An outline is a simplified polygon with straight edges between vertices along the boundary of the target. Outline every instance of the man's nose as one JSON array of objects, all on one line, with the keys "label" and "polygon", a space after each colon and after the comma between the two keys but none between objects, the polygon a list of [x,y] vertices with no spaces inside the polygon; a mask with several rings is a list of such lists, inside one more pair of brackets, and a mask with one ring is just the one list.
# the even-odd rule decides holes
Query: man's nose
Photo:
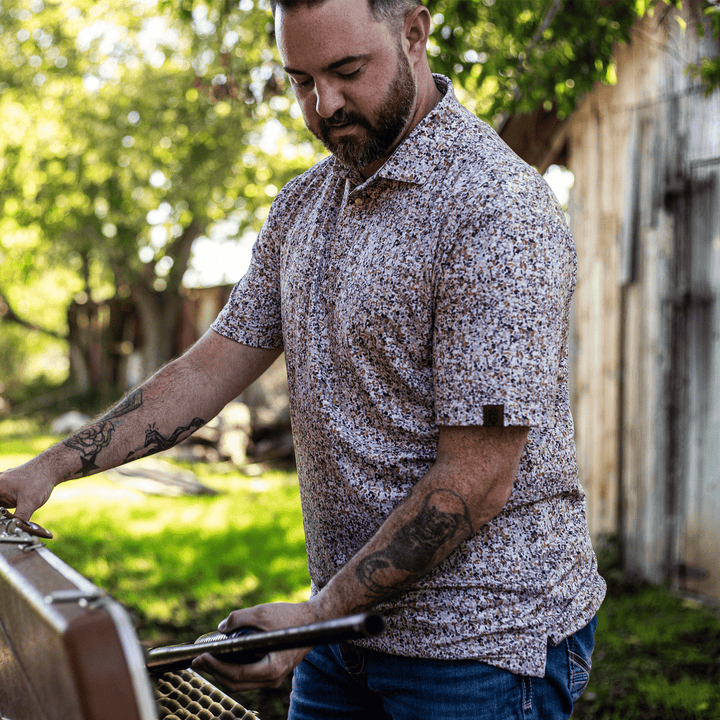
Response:
[{"label": "man's nose", "polygon": [[345,103],[345,99],[341,91],[332,83],[316,83],[315,87],[316,101],[316,111],[318,115],[326,119],[331,118],[336,112],[344,107]]}]

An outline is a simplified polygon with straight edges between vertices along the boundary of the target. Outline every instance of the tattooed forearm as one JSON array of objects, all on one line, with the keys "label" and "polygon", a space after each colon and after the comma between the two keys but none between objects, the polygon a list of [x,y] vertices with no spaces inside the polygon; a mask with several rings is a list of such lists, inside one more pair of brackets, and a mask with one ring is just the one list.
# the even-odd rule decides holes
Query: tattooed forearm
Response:
[{"label": "tattooed forearm", "polygon": [[370,604],[400,591],[422,576],[461,542],[471,536],[473,531],[469,510],[463,498],[455,492],[445,489],[436,489],[429,493],[416,517],[399,529],[386,547],[363,558],[356,567],[356,576],[374,597]]},{"label": "tattooed forearm", "polygon": [[[109,447],[118,429],[126,420],[125,416],[139,409],[143,404],[143,389],[138,388],[96,422],[67,439],[64,443],[67,447],[77,451],[80,455],[81,467],[76,471],[65,476],[65,480],[75,477],[84,477],[101,469],[96,462],[101,451]],[[121,462],[127,462],[168,449],[187,437],[204,424],[202,419],[195,417],[188,425],[180,426],[167,437],[161,434],[153,423],[146,431],[144,444],[139,448],[130,452],[124,457],[119,458]]]}]

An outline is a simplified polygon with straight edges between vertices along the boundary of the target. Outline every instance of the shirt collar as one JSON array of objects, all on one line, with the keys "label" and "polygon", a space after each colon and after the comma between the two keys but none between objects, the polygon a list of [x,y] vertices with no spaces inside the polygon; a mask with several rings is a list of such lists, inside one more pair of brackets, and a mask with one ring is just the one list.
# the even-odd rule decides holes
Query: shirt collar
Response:
[{"label": "shirt collar", "polygon": [[[373,177],[389,179],[408,183],[423,184],[441,162],[444,151],[450,147],[460,129],[460,116],[464,109],[455,96],[452,82],[445,76],[434,74],[435,84],[444,95],[437,104],[418,124],[396,149],[392,155]],[[354,183],[364,182],[358,172],[345,166],[333,157],[333,170],[338,176],[351,179]]]}]

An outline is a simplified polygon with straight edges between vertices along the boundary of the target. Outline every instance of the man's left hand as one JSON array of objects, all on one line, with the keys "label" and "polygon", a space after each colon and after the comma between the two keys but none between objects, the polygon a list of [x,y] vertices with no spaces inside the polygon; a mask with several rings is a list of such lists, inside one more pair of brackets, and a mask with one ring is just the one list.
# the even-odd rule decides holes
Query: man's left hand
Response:
[{"label": "man's left hand", "polygon": [[[262,687],[278,688],[285,678],[302,660],[312,647],[271,652],[256,663],[239,665],[223,662],[206,653],[196,658],[192,665],[194,670],[208,673],[215,678],[230,694]],[[270,603],[232,612],[218,627],[221,632],[228,633],[239,628],[248,626],[267,631],[311,624],[321,620],[315,607],[311,601],[302,603]]]}]

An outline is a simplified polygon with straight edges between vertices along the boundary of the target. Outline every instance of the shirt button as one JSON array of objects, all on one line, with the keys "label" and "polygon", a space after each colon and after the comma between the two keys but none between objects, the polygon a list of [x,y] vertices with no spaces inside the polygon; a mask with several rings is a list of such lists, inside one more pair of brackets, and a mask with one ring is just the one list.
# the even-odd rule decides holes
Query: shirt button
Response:
[{"label": "shirt button", "polygon": [[354,202],[356,206],[360,206],[364,203],[363,199],[359,198],[358,198],[354,200]]}]

